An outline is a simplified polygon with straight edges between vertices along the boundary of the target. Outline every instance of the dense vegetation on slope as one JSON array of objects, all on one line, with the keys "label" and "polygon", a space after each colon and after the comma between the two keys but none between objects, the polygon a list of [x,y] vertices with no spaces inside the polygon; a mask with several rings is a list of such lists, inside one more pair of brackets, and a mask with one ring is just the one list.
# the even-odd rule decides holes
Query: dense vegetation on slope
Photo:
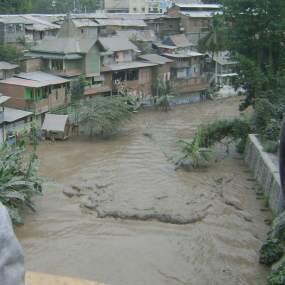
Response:
[{"label": "dense vegetation on slope", "polygon": [[285,38],[284,34],[285,28],[285,2],[281,0],[222,0],[223,6],[223,15],[219,15],[215,16],[210,26],[210,33],[200,43],[201,48],[205,51],[217,52],[224,50],[229,50],[234,58],[240,62],[239,69],[239,76],[236,81],[236,86],[245,88],[246,94],[240,106],[240,110],[244,110],[251,105],[254,109],[255,113],[251,126],[253,131],[259,134],[267,146],[268,150],[276,151],[281,124],[285,110]]}]

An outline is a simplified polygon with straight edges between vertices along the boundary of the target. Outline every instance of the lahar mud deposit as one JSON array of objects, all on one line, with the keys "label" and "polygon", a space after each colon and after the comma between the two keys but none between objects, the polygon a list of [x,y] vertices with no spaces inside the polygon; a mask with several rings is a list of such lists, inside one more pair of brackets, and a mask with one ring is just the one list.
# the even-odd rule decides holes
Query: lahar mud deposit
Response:
[{"label": "lahar mud deposit", "polygon": [[145,111],[135,116],[124,129],[121,135],[111,140],[103,141],[78,140],[42,144],[39,149],[41,161],[41,173],[46,179],[44,195],[37,200],[38,210],[35,215],[28,216],[25,226],[19,228],[17,232],[25,250],[27,270],[31,270],[96,280],[112,285],[132,285],[153,284],[222,285],[265,284],[265,269],[258,264],[258,252],[268,230],[265,222],[269,214],[263,211],[265,202],[256,198],[255,191],[257,187],[241,157],[234,155],[228,156],[224,153],[216,163],[206,171],[195,172],[175,171],[172,159],[178,152],[176,141],[181,138],[190,138],[196,128],[201,124],[220,118],[238,116],[238,98],[230,100],[179,107],[167,113]]}]

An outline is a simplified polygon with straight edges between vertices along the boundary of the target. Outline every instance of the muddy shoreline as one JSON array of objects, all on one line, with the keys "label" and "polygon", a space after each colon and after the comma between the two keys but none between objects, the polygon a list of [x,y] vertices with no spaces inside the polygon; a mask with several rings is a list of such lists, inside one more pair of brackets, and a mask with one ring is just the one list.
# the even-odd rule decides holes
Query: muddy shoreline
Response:
[{"label": "muddy shoreline", "polygon": [[[206,285],[221,284],[233,285],[248,284],[265,284],[266,269],[258,264],[258,252],[268,230],[265,220],[270,219],[270,213],[262,211],[265,202],[257,199],[255,193],[257,186],[241,157],[234,155],[229,157],[225,156],[211,167],[208,171],[194,172],[175,171],[172,159],[178,155],[177,140],[191,137],[197,126],[221,118],[238,116],[238,97],[225,100],[178,107],[173,111],[166,113],[147,111],[138,114],[124,128],[122,134],[109,141],[78,139],[65,142],[45,143],[39,146],[39,154],[41,161],[41,174],[46,177],[43,197],[36,198],[38,211],[35,215],[28,215],[25,226],[16,229],[25,251],[27,269],[100,281],[111,285],[172,284]],[[83,193],[66,196],[61,192],[74,185]]]}]

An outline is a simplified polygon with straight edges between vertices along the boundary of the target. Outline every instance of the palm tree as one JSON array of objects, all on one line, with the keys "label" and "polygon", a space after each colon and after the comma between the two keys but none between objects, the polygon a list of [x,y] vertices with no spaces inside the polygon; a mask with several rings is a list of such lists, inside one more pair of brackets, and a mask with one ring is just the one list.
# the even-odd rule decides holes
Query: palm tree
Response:
[{"label": "palm tree", "polygon": [[[208,52],[211,54],[213,60],[215,55],[216,56],[217,56],[219,52],[226,50],[225,43],[225,33],[223,17],[220,15],[215,15],[212,19],[210,23],[209,30],[206,36],[199,41],[199,47],[201,51]],[[219,73],[218,72],[218,65],[216,61],[215,63],[215,74]]]},{"label": "palm tree", "polygon": [[154,103],[155,107],[160,109],[164,111],[168,111],[170,108],[170,101],[176,94],[174,89],[170,81],[157,80],[154,84],[153,89],[153,93]]}]

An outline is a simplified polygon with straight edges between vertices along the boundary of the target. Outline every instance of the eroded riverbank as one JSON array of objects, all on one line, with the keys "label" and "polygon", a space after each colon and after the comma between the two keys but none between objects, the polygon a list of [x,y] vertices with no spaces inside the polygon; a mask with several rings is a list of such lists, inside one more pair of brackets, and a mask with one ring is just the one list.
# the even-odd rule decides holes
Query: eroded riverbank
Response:
[{"label": "eroded riverbank", "polygon": [[[108,141],[98,141],[80,140],[42,144],[39,149],[41,161],[41,174],[48,178],[45,187],[44,196],[37,199],[38,212],[28,217],[25,226],[16,230],[25,249],[27,269],[32,270],[97,280],[111,285],[172,284],[206,285],[211,284],[265,284],[265,271],[258,263],[258,251],[268,229],[264,222],[268,218],[268,214],[259,210],[265,206],[257,199],[254,192],[256,185],[243,161],[237,155],[231,158],[227,157],[216,163],[206,172],[193,172],[175,171],[171,159],[177,155],[176,140],[190,137],[198,125],[220,118],[238,116],[238,97],[226,100],[178,107],[170,113],[148,112],[139,113],[125,128],[120,136]],[[77,185],[92,198],[95,206],[93,212],[79,207],[83,197],[68,198],[62,194],[62,190],[69,185]]]}]

